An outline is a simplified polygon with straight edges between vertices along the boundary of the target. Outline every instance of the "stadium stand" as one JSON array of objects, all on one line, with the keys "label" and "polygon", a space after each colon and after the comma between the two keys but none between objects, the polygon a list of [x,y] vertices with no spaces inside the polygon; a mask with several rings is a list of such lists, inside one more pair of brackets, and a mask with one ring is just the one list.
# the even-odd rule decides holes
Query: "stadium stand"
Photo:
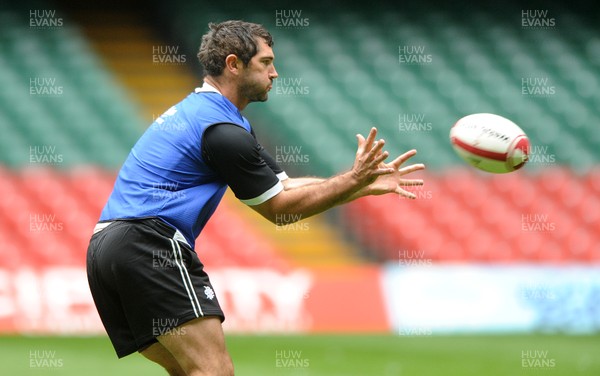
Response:
[{"label": "stadium stand", "polygon": [[[268,1],[249,13],[240,1],[222,3],[176,0],[152,5],[165,36],[182,44],[186,56],[194,56],[207,23],[237,17],[265,24],[274,34],[279,75],[268,103],[248,107],[247,114],[271,151],[282,145],[300,148],[310,162],[283,166],[292,171],[325,176],[349,168],[355,152],[355,134],[377,124],[390,150],[399,151],[414,147],[419,150],[417,161],[427,163],[426,184],[415,203],[388,197],[365,198],[338,212],[345,233],[337,238],[351,237],[378,260],[398,260],[403,250],[423,250],[432,261],[520,262],[598,262],[600,258],[600,174],[598,170],[599,119],[598,71],[600,63],[600,43],[589,19],[561,8],[560,24],[555,28],[520,30],[521,8],[510,1],[492,20],[488,13],[471,10],[470,17],[463,17],[459,8],[424,11],[426,4],[397,6],[375,5],[354,11],[337,1],[319,2],[283,14],[280,3]],[[158,94],[144,98],[140,107],[115,76],[130,74],[137,66],[101,60],[92,47],[103,53],[116,55],[111,43],[96,43],[99,37],[115,38],[126,31],[131,38],[148,38],[148,34],[116,26],[108,37],[105,29],[86,32],[58,6],[59,16],[66,18],[63,26],[48,30],[29,26],[30,10],[45,7],[38,2],[25,2],[0,11],[0,84],[9,90],[0,91],[0,145],[2,209],[0,219],[3,254],[19,254],[2,262],[15,266],[35,259],[52,264],[60,253],[68,263],[81,263],[89,231],[111,186],[114,173],[147,123],[149,106],[166,108]],[[523,172],[493,177],[472,171],[456,158],[448,142],[448,129],[457,118],[472,112],[494,112],[512,119],[528,133],[533,145],[531,159]],[[295,246],[292,255],[280,256],[282,240],[253,224],[257,219],[227,199],[214,222],[224,221],[236,230],[219,233],[219,226],[210,224],[203,242],[209,262],[218,265],[286,265],[290,259],[306,263],[317,262],[337,236],[329,234]],[[330,259],[334,262],[351,262],[352,246],[342,242]],[[230,242],[233,236],[254,236],[253,246],[241,249]],[[62,225],[65,231],[31,231],[31,224]],[[137,78],[124,83],[144,91],[146,83]],[[298,19],[300,27],[281,27],[283,19]],[[316,237],[322,222],[311,222],[310,237]],[[299,254],[307,249],[317,250],[304,260]],[[170,77],[162,82],[184,83],[188,81]],[[547,94],[526,94],[531,86]],[[153,46],[151,39],[135,48]],[[293,243],[306,236],[301,232],[294,237]]]},{"label": "stadium stand", "polygon": [[[4,136],[0,139],[1,159],[3,164],[16,168],[36,163],[38,158],[41,165],[55,162],[56,168],[69,168],[75,165],[88,164],[97,164],[113,168],[118,167],[139,135],[142,124],[130,105],[126,94],[104,69],[74,24],[65,21],[63,26],[54,28],[50,31],[30,26],[30,7],[21,3],[21,8],[1,11],[0,31],[3,41],[0,61],[1,83],[7,90],[2,90],[0,120]],[[62,154],[62,160],[44,160],[43,155],[36,159],[35,146],[54,148],[37,153],[57,157]]]},{"label": "stadium stand", "polygon": [[[190,51],[196,48],[198,37],[205,31],[197,26],[230,18],[240,18],[265,24],[274,34],[279,76],[268,104],[247,110],[258,129],[269,129],[269,136],[278,140],[292,140],[310,155],[309,173],[328,175],[347,168],[354,154],[354,134],[376,124],[392,150],[419,149],[417,160],[427,164],[429,172],[418,202],[404,202],[392,197],[362,199],[342,211],[348,233],[383,260],[398,260],[400,251],[410,249],[425,250],[433,261],[524,262],[598,262],[600,255],[600,222],[597,215],[598,179],[598,100],[599,43],[591,19],[554,1],[545,5],[550,14],[561,14],[557,27],[523,28],[522,6],[515,2],[490,6],[487,13],[460,1],[450,9],[427,4],[374,4],[353,11],[339,1],[312,3],[294,10],[269,1],[249,13],[232,1],[226,5],[190,3],[180,0],[160,10],[177,21],[171,29],[172,37],[186,42]],[[473,112],[494,112],[516,121],[528,134],[532,143],[531,158],[524,171],[504,176],[490,176],[470,171],[454,154],[447,139],[450,126],[459,118]],[[284,27],[290,19],[300,21],[301,26]]]},{"label": "stadium stand", "polygon": [[[30,9],[49,8],[25,3],[0,11],[3,42],[0,60],[0,83],[11,90],[3,91],[0,106],[0,128],[3,132],[0,144],[2,211],[0,215],[0,237],[6,245],[1,252],[10,256],[3,259],[1,266],[10,268],[61,265],[83,265],[89,236],[114,182],[115,172],[142,131],[155,117],[196,86],[197,79],[181,67],[153,64],[152,47],[162,42],[131,13],[105,13],[94,22],[89,18],[77,23],[81,15],[52,7],[53,17],[60,18],[61,26],[48,30],[29,27]],[[198,249],[205,264],[210,267],[237,266],[269,267],[282,270],[293,264],[309,264],[317,259],[326,264],[337,265],[351,263],[354,259],[337,237],[331,229],[315,230],[313,239],[290,230],[278,231],[271,225],[256,227],[257,217],[232,197],[228,195],[199,241]],[[300,253],[308,241],[316,252]],[[120,37],[117,52],[112,42]],[[238,239],[246,239],[241,247]],[[25,58],[33,53],[36,59]],[[150,86],[161,90],[149,90]]]},{"label": "stadium stand", "polygon": [[[0,236],[3,246],[1,250],[3,267],[30,267],[60,265],[65,266],[85,265],[85,250],[98,215],[111,190],[115,175],[101,168],[90,168],[86,167],[65,172],[50,168],[26,169],[12,172],[2,167],[0,189],[3,198],[1,208],[3,214],[0,218],[1,229]],[[284,269],[289,265],[269,239],[258,233],[225,201],[204,234],[198,252],[202,254],[203,262],[211,266],[260,266]],[[242,248],[239,244],[240,237],[247,240]]]},{"label": "stadium stand", "polygon": [[[363,199],[354,203],[348,208],[346,224],[373,250],[387,260],[399,260],[407,249],[425,252],[424,258],[433,261],[568,263],[578,263],[599,262],[600,251],[598,204],[598,190],[587,188],[585,182],[566,170],[551,169],[534,176],[515,175],[507,185],[506,176],[487,178],[478,173],[454,171],[435,176],[426,175],[427,186],[416,193],[420,198],[418,202],[408,203],[389,197]],[[543,188],[550,180],[553,186],[560,185],[557,175],[565,175],[563,188],[545,192]],[[378,234],[388,234],[388,238],[382,241],[373,235],[376,229]],[[364,217],[373,217],[376,221],[363,221]]]}]

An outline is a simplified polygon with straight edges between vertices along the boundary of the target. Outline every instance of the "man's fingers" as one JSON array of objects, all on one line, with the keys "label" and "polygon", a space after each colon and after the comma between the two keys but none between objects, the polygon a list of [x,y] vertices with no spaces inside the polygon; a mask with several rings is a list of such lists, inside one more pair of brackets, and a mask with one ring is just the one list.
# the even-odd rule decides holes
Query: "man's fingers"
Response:
[{"label": "man's fingers", "polygon": [[[374,149],[379,150],[383,147],[383,140],[376,141],[375,143],[375,139],[377,134],[377,129],[374,127],[372,127],[368,134],[366,139],[360,134],[356,135],[358,142],[357,155],[370,152]],[[372,155],[367,157],[372,159]]]},{"label": "man's fingers", "polygon": [[410,158],[417,154],[417,151],[414,149],[412,149],[399,156],[390,163],[392,165],[397,169]]},{"label": "man's fingers", "polygon": [[395,171],[393,168],[389,167],[380,167],[373,171],[373,175],[376,177],[378,177],[382,175],[386,175],[394,173]]},{"label": "man's fingers", "polygon": [[361,154],[364,150],[365,138],[361,134],[357,134],[356,136],[358,143],[357,154]]},{"label": "man's fingers", "polygon": [[[415,164],[402,168],[399,167],[418,152],[414,149],[410,150],[399,156],[395,160],[390,163],[383,163],[389,156],[388,152],[382,150],[386,142],[382,139],[375,141],[377,133],[377,129],[373,126],[366,138],[359,134],[356,135],[358,142],[357,158],[356,160],[357,166],[361,165],[367,170],[371,170],[370,175],[376,177],[394,173],[398,173],[397,177],[416,171],[425,169],[424,164]],[[419,179],[400,179],[398,182],[398,193],[406,197],[413,198],[417,198],[414,194],[410,192],[402,190],[399,186],[414,186],[423,185],[423,181]]]},{"label": "man's fingers", "polygon": [[411,199],[415,199],[417,198],[415,194],[413,193],[400,188],[397,188],[396,192],[401,196]]},{"label": "man's fingers", "polygon": [[383,148],[386,142],[382,139],[379,140],[375,141],[370,149],[367,154],[367,158],[371,159],[372,158],[376,155],[380,153]]},{"label": "man's fingers", "polygon": [[374,127],[372,127],[365,141],[363,150],[365,151],[369,151],[372,149],[374,140],[375,140],[377,133],[377,129]]},{"label": "man's fingers", "polygon": [[373,158],[372,152],[376,150],[376,148],[379,148],[372,162],[372,166],[378,166],[383,169],[389,169],[393,171],[397,170],[393,166],[389,166],[383,163],[389,156],[389,152],[385,151],[382,152],[380,151],[383,146],[384,145],[378,145],[372,149],[369,158]]},{"label": "man's fingers", "polygon": [[398,185],[401,186],[420,186],[424,185],[424,181],[421,179],[401,179],[398,181]]},{"label": "man's fingers", "polygon": [[378,128],[372,127],[369,132],[369,133],[367,137],[367,143],[372,144],[375,139],[377,135],[377,129]]},{"label": "man's fingers", "polygon": [[415,164],[399,169],[398,172],[402,175],[403,175],[411,173],[415,171],[423,170],[425,169],[425,165],[423,164]]}]

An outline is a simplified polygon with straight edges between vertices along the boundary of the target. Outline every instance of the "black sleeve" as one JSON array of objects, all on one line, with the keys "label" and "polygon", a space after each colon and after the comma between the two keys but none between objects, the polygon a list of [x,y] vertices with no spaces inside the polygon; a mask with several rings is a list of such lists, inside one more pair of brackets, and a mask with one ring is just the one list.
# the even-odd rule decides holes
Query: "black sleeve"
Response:
[{"label": "black sleeve", "polygon": [[[277,174],[283,173],[284,171],[277,163],[275,159],[271,155],[271,154],[258,143],[259,151],[260,155],[268,166]],[[251,134],[255,139],[256,141],[256,137],[253,129],[251,129]]]},{"label": "black sleeve", "polygon": [[269,154],[258,143],[254,135],[237,125],[226,123],[212,125],[204,133],[202,140],[202,156],[206,164],[220,175],[233,191],[237,198],[250,205],[260,204],[277,194],[283,189],[276,174],[284,172]]}]

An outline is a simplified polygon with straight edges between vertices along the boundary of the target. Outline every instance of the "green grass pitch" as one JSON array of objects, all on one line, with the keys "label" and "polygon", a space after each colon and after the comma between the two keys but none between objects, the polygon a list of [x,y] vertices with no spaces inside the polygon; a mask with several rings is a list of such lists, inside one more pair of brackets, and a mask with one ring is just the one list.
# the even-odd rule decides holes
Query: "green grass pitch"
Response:
[{"label": "green grass pitch", "polygon": [[[365,376],[412,375],[476,376],[552,375],[600,375],[600,336],[524,335],[420,336],[412,337],[384,335],[278,335],[274,336],[230,335],[226,339],[236,367],[236,375],[290,375]],[[13,376],[30,375],[70,376],[75,375],[93,376],[98,375],[167,375],[158,367],[136,354],[117,361],[107,337],[0,337],[0,374]]]}]

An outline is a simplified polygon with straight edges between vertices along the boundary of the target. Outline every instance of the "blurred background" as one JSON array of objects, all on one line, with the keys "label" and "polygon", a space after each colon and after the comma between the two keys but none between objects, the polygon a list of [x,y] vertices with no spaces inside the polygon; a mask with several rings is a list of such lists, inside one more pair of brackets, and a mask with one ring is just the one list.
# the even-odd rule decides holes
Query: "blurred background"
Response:
[{"label": "blurred background", "polygon": [[[350,5],[340,0],[309,1],[286,4],[273,0],[254,4],[242,1],[94,2],[25,0],[0,6],[0,360],[12,374],[162,374],[160,369],[135,355],[117,362],[92,303],[85,273],[86,246],[121,165],[136,140],[157,117],[200,85],[203,76],[195,55],[209,22],[238,19],[264,24],[274,36],[278,77],[266,103],[251,104],[244,112],[260,140],[290,176],[328,176],[351,168],[356,148],[355,136],[377,126],[392,156],[416,147],[415,162],[426,163],[425,186],[415,189],[416,202],[389,196],[365,198],[294,224],[276,227],[237,201],[230,191],[195,245],[227,315],[224,326],[239,375],[511,375],[535,373],[600,375],[600,35],[597,4],[583,1],[510,1],[474,5],[466,1],[374,2]],[[449,129],[461,116],[481,112],[495,113],[513,120],[528,134],[532,147],[529,163],[519,171],[503,176],[474,171],[455,155],[448,140]]]}]

